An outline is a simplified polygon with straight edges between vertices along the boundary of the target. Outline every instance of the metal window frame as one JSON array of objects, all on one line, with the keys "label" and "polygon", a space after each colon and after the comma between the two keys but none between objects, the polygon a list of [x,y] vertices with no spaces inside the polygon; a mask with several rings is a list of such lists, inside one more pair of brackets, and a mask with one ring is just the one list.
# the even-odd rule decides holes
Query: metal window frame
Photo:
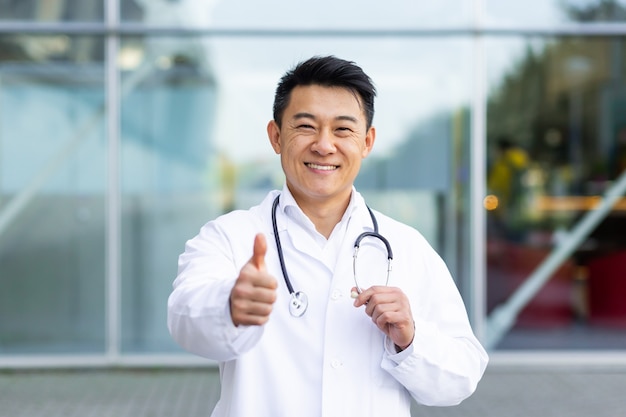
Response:
[{"label": "metal window frame", "polygon": [[119,1],[105,1],[105,24],[107,28],[105,46],[105,98],[106,120],[107,155],[106,232],[106,310],[105,314],[106,326],[106,339],[105,355],[109,363],[119,363],[121,355],[121,201],[120,172],[121,166],[119,154],[120,146],[120,76],[117,65],[117,58],[120,46],[120,38],[111,30],[119,26]]}]

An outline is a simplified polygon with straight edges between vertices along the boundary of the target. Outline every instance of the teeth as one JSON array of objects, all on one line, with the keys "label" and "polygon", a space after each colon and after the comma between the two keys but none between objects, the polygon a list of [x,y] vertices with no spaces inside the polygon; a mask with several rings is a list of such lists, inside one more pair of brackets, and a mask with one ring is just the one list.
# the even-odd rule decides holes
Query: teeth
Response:
[{"label": "teeth", "polygon": [[332,170],[336,169],[336,166],[332,165],[320,165],[312,163],[308,163],[307,166],[314,169],[321,170]]}]

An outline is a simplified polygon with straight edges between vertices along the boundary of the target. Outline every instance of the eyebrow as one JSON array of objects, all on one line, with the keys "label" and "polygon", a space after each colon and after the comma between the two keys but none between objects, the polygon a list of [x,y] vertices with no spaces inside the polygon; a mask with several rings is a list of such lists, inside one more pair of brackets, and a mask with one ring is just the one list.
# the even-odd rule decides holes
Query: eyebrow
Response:
[{"label": "eyebrow", "polygon": [[[304,118],[309,118],[315,120],[316,118],[314,115],[306,112],[299,112],[301,113],[296,113],[293,117],[294,120],[296,120]],[[358,123],[358,119],[355,117],[347,115],[342,115],[335,117],[335,120],[342,120],[349,121],[354,123]]]}]

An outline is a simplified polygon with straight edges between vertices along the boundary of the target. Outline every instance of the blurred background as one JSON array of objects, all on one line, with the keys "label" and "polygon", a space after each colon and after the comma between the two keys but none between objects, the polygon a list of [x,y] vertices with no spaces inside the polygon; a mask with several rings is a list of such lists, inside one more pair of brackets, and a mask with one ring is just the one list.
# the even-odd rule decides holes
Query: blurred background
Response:
[{"label": "blurred background", "polygon": [[626,58],[626,0],[441,0],[434,2],[347,0],[342,2],[319,0],[314,5],[274,0],[0,0],[0,368],[171,365],[206,363],[181,351],[170,338],[166,326],[166,303],[184,245],[205,222],[225,212],[257,204],[268,190],[283,186],[282,171],[266,137],[276,83],[285,70],[309,56],[331,54],[357,62],[373,79],[379,92],[374,121],[378,134],[375,150],[366,161],[356,184],[371,206],[419,229],[446,261],[465,300],[474,329],[491,352],[492,362],[626,363],[626,199]]}]

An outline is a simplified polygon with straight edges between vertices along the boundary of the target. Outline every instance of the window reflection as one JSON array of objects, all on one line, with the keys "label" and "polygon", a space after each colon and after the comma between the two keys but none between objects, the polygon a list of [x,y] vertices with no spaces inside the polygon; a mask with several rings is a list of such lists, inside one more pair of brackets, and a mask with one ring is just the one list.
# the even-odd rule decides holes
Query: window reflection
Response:
[{"label": "window reflection", "polygon": [[[450,0],[419,4],[395,0],[363,6],[355,1],[316,3],[317,9],[336,13],[295,13],[301,6],[295,1],[119,0],[121,22],[176,29],[226,29],[236,36],[152,36],[123,37],[117,58],[122,82],[120,144],[122,245],[121,340],[123,353],[177,351],[165,328],[164,307],[182,245],[207,220],[232,209],[254,205],[268,189],[282,186],[282,172],[265,136],[275,84],[284,70],[304,56],[331,53],[357,61],[375,79],[379,93],[375,123],[379,132],[375,151],[365,162],[357,184],[374,207],[419,228],[444,257],[465,296],[471,285],[469,254],[469,168],[473,49],[473,33],[450,36],[446,28],[472,24],[474,0]],[[23,32],[0,36],[0,278],[5,288],[0,297],[0,350],[6,353],[104,352],[105,319],[104,282],[105,266],[105,168],[103,38],[59,33],[41,36]],[[488,310],[501,306],[563,244],[589,214],[602,205],[602,195],[621,181],[626,165],[626,50],[624,37],[506,37],[488,38],[487,185],[491,193],[484,200],[488,223]],[[623,292],[626,202],[622,197],[588,234],[583,234],[530,303],[517,315],[514,328],[503,335],[499,349],[623,348],[626,308],[620,296]],[[610,30],[604,23],[626,21],[626,0],[535,0],[512,2],[486,0],[486,24],[504,28],[571,27],[570,22]],[[103,22],[105,6],[118,0],[0,0],[0,20],[38,29],[40,22]],[[408,30],[427,28],[434,31],[383,37],[369,30]],[[246,29],[273,32],[262,37],[245,36]],[[350,36],[333,36],[336,30],[354,30]]]},{"label": "window reflection", "polygon": [[98,0],[10,0],[0,2],[0,20],[19,21],[53,22],[66,21],[74,21],[95,22],[103,20],[104,12],[104,0]]},{"label": "window reflection", "polygon": [[[624,38],[556,38],[552,39],[526,39],[519,44],[515,65],[492,83],[488,108],[488,144],[489,148],[488,185],[491,196],[486,202],[488,225],[488,298],[489,310],[501,304],[556,250],[568,242],[575,242],[575,248],[569,252],[537,295],[516,318],[516,330],[503,341],[502,347],[561,348],[584,347],[614,348],[615,337],[589,337],[598,334],[616,335],[611,329],[626,327],[626,310],[623,304],[613,301],[615,294],[623,293],[624,259],[626,252],[626,216],[623,199],[587,233],[577,236],[582,221],[600,204],[602,195],[616,185],[624,170],[624,157],[626,146],[626,73],[625,69],[626,43]],[[495,40],[489,45],[492,53],[510,46]],[[492,68],[496,73],[497,61],[491,61]],[[544,333],[556,329],[559,333]]]},{"label": "window reflection", "polygon": [[122,21],[142,22],[149,24],[164,24],[187,28],[191,27],[224,29],[307,30],[385,29],[394,30],[411,28],[471,24],[473,2],[468,0],[443,0],[435,2],[423,2],[417,7],[412,3],[401,0],[388,0],[384,2],[368,2],[365,6],[362,2],[353,0],[338,2],[330,0],[318,0],[313,8],[309,7],[303,14],[302,2],[240,0],[186,0],[182,1],[160,0],[120,0]]},{"label": "window reflection", "polygon": [[158,352],[178,350],[165,327],[167,298],[171,290],[171,283],[176,274],[176,260],[186,240],[195,235],[201,225],[222,212],[219,190],[221,172],[216,164],[218,160],[213,143],[217,110],[216,99],[217,90],[215,77],[203,54],[202,42],[195,39],[172,40],[168,39],[145,40],[128,37],[121,46],[122,82],[121,118],[122,249],[122,348],[124,352]]},{"label": "window reflection", "polygon": [[[267,139],[266,126],[270,118],[275,85],[283,72],[293,64],[291,56],[282,52],[298,48],[303,56],[317,54],[321,41],[317,38],[302,39],[206,38],[189,37],[182,39],[124,39],[121,49],[127,56],[122,77],[123,91],[129,91],[122,99],[122,316],[122,342],[124,352],[164,351],[177,350],[164,327],[166,302],[176,270],[176,258],[182,252],[184,242],[197,233],[202,224],[229,210],[254,206],[268,190],[282,187],[284,180],[278,156],[274,154]],[[374,153],[365,163],[356,185],[377,208],[417,227],[447,259],[460,284],[470,279],[458,265],[468,265],[468,247],[456,245],[467,226],[466,213],[458,204],[467,188],[467,179],[455,174],[468,164],[465,152],[452,149],[468,149],[468,129],[469,75],[458,71],[459,67],[431,58],[441,50],[454,51],[451,61],[470,60],[470,43],[451,40],[408,41],[396,39],[359,41],[328,38],[328,48],[339,56],[349,56],[370,71],[380,93],[374,122],[379,136]],[[412,56],[395,54],[408,50],[416,51]],[[127,90],[124,86],[131,80],[134,88]]]},{"label": "window reflection", "polygon": [[510,24],[514,26],[551,25],[569,22],[621,22],[626,21],[626,0],[531,0],[523,2],[505,2],[498,0],[486,0],[486,12],[488,21],[499,24]]},{"label": "window reflection", "polygon": [[[105,313],[104,309],[105,237],[104,207],[105,157],[102,62],[89,57],[103,54],[92,46],[99,44],[90,38],[30,37],[0,37],[0,128],[0,281],[4,289],[0,293],[0,351],[19,354],[32,353],[104,352]],[[81,54],[86,44],[89,52],[79,67],[68,62],[74,54]]]},{"label": "window reflection", "polygon": [[83,36],[71,36],[63,34],[45,36],[25,35],[0,36],[0,59],[5,65],[18,64],[30,64],[39,63],[39,65],[26,65],[25,73],[31,69],[44,68],[43,62],[51,62],[51,71],[41,71],[47,73],[51,77],[60,76],[60,81],[69,81],[73,79],[66,74],[62,74],[59,70],[64,64],[77,64],[88,66],[94,61],[100,62],[104,59],[103,40],[99,38]]}]

